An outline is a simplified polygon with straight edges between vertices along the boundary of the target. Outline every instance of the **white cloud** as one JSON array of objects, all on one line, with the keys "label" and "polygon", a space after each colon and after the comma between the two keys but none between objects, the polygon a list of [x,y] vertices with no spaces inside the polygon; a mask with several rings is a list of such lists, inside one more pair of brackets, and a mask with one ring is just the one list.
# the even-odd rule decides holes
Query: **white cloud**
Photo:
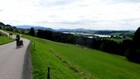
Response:
[{"label": "white cloud", "polygon": [[138,0],[133,1],[131,0],[123,0],[125,1],[119,0],[106,0],[106,2],[103,1],[105,0],[1,0],[0,3],[0,17],[2,22],[14,25],[25,25],[23,24],[30,25],[40,25],[49,27],[54,28],[79,28],[98,29],[136,29],[140,24],[140,19],[139,21],[140,15],[140,1]]}]

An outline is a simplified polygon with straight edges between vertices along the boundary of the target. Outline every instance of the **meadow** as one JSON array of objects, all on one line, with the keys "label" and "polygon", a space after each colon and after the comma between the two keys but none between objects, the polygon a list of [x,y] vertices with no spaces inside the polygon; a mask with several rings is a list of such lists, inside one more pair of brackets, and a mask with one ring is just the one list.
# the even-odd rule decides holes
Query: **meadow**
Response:
[{"label": "meadow", "polygon": [[70,44],[55,42],[47,40],[29,36],[24,36],[32,41],[31,46],[31,56],[33,71],[33,79],[47,79],[47,69],[49,66],[51,70],[50,73],[51,79],[139,79],[140,77],[139,72],[140,74],[140,64],[132,63],[134,62],[129,62],[125,57],[116,55],[110,54],[97,50],[90,49],[85,47],[82,47],[78,45],[74,45]]},{"label": "meadow", "polygon": [[118,43],[124,42],[123,41],[124,39],[119,38],[121,39],[117,38],[111,38],[108,40],[112,40]]},{"label": "meadow", "polygon": [[13,39],[6,36],[0,35],[0,45],[1,45],[14,41]]}]

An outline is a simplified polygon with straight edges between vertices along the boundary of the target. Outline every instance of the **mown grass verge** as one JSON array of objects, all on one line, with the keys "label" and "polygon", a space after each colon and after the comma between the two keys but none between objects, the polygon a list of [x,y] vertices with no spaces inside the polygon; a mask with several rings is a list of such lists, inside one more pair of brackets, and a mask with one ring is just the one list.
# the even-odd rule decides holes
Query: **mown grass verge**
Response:
[{"label": "mown grass verge", "polygon": [[[50,67],[51,67],[51,79],[139,79],[140,77],[139,72],[140,74],[140,65],[138,64],[127,61],[124,57],[110,54],[96,50],[85,48],[69,44],[60,43],[33,37],[27,36],[25,37],[29,39],[32,41],[32,50],[31,54],[33,69],[33,79],[47,79],[47,68]],[[80,74],[80,73],[84,73],[85,74]]]},{"label": "mown grass verge", "polygon": [[0,35],[0,45],[1,45],[12,42],[15,40],[13,39],[3,35]]},{"label": "mown grass verge", "polygon": [[52,54],[49,50],[49,48],[48,48],[46,43],[40,39],[38,38],[31,37],[25,36],[32,41],[32,46],[31,44],[32,48],[31,46],[32,49],[31,54],[33,69],[33,79],[47,79],[47,68],[50,67],[51,71],[50,73],[51,79],[80,79],[80,78],[75,72],[70,69],[63,63]]}]

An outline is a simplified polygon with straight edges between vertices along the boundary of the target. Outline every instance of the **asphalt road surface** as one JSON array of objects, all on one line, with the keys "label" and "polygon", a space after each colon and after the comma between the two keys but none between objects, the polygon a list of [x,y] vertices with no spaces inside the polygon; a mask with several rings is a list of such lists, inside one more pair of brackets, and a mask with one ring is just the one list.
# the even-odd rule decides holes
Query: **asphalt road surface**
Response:
[{"label": "asphalt road surface", "polygon": [[15,41],[11,43],[3,45],[0,45],[0,79],[22,79],[23,66],[24,62],[25,54],[27,49],[30,42],[29,40],[25,39],[22,38],[24,44],[25,45],[18,48],[16,47],[16,43]]}]

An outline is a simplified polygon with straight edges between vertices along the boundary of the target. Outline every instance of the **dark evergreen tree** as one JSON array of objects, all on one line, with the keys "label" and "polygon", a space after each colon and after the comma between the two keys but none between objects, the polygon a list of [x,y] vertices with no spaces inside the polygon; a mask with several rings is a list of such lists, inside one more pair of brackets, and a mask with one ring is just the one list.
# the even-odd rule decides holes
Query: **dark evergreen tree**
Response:
[{"label": "dark evergreen tree", "polygon": [[134,34],[133,38],[133,42],[135,49],[140,49],[140,27],[139,27]]},{"label": "dark evergreen tree", "polygon": [[1,26],[5,26],[5,24],[1,22],[0,23]]},{"label": "dark evergreen tree", "polygon": [[140,63],[140,50],[134,49],[128,49],[125,53],[126,58],[130,61],[138,63]]},{"label": "dark evergreen tree", "polygon": [[42,38],[42,32],[44,31],[39,29],[37,32],[37,37]]},{"label": "dark evergreen tree", "polygon": [[119,46],[120,45],[116,42],[111,40],[104,40],[102,44],[100,45],[100,49],[106,52],[120,55],[119,50],[118,52]]},{"label": "dark evergreen tree", "polygon": [[29,32],[29,35],[34,36],[35,36],[35,31],[33,27],[32,27]]},{"label": "dark evergreen tree", "polygon": [[139,27],[134,34],[133,38],[132,42],[133,40],[133,47],[126,51],[125,56],[126,56],[128,60],[135,62],[140,63],[140,27]]}]

